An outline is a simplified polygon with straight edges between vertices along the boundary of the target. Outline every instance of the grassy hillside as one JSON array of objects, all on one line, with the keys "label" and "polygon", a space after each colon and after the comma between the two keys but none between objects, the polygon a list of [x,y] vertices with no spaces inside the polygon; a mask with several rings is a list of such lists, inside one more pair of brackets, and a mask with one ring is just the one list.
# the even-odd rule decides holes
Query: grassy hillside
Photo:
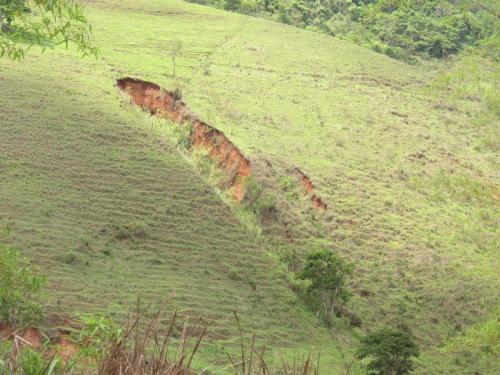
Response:
[{"label": "grassy hillside", "polygon": [[[498,207],[498,123],[476,124],[473,119],[478,106],[474,98],[451,107],[429,85],[436,74],[428,67],[412,67],[337,39],[274,23],[171,0],[131,1],[83,1],[103,56],[99,61],[83,60],[63,51],[51,51],[41,56],[34,52],[23,64],[0,61],[1,110],[0,173],[0,210],[3,240],[21,248],[50,275],[49,312],[126,311],[137,295],[170,297],[172,307],[181,307],[185,313],[201,313],[212,322],[213,337],[223,342],[234,334],[230,311],[237,309],[248,326],[275,348],[307,349],[316,344],[325,355],[323,365],[333,373],[342,373],[342,363],[349,362],[354,340],[336,329],[332,337],[286,286],[270,242],[281,235],[269,222],[269,236],[257,236],[237,219],[240,212],[227,206],[195,169],[175,150],[164,122],[152,119],[129,105],[114,87],[116,79],[129,75],[152,81],[168,89],[180,88],[189,107],[208,123],[221,130],[252,160],[259,177],[286,182],[287,170],[298,167],[310,177],[329,209],[324,212],[313,209],[306,197],[288,197],[290,212],[279,220],[288,226],[298,250],[304,252],[318,246],[332,247],[355,264],[352,309],[362,318],[364,330],[383,324],[408,326],[423,349],[419,373],[468,373],[480,366],[473,357],[459,356],[450,359],[435,348],[471,324],[485,319],[498,301]],[[173,74],[172,51],[177,51],[175,78]]]},{"label": "grassy hillside", "polygon": [[212,361],[225,357],[224,345],[234,341],[237,329],[232,311],[239,311],[245,332],[254,332],[271,348],[290,348],[307,351],[319,346],[325,348],[327,363],[340,365],[341,357],[330,335],[287,287],[279,272],[278,263],[269,258],[261,244],[243,229],[231,211],[174,148],[157,125],[137,111],[132,111],[113,87],[114,82],[99,65],[63,54],[57,56],[57,69],[53,69],[55,54],[27,59],[23,64],[2,62],[0,85],[2,93],[12,93],[1,97],[1,138],[0,231],[2,241],[13,244],[32,260],[49,279],[46,311],[48,316],[76,317],[79,313],[104,312],[118,316],[131,310],[139,296],[145,301],[168,301],[168,312],[177,309],[184,316],[201,315],[209,326],[211,343],[205,347],[207,364],[216,369],[223,367]]}]

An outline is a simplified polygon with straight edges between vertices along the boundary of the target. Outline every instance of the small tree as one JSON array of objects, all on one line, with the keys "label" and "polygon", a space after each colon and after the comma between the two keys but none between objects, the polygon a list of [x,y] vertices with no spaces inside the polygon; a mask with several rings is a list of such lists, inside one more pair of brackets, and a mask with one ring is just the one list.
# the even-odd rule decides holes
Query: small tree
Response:
[{"label": "small tree", "polygon": [[419,357],[419,351],[418,347],[407,332],[388,328],[382,328],[364,337],[361,341],[361,345],[356,356],[361,359],[366,365],[368,374],[373,375],[402,375],[410,373],[414,366],[413,357]]},{"label": "small tree", "polygon": [[178,57],[182,55],[182,53],[183,47],[181,42],[177,42],[175,43],[174,43],[172,49],[171,47],[170,54],[172,59],[173,67],[173,77],[177,76],[176,75],[176,57]]},{"label": "small tree", "polygon": [[44,49],[63,44],[67,47],[69,43],[74,44],[82,55],[98,55],[98,49],[92,45],[91,28],[82,12],[82,8],[72,0],[0,0],[0,57],[6,56],[15,60],[23,59],[25,53],[31,46],[38,45]]},{"label": "small tree", "polygon": [[325,320],[330,324],[335,313],[340,312],[343,304],[349,299],[350,295],[346,287],[347,278],[352,274],[353,266],[347,263],[337,255],[331,251],[327,250],[320,250],[309,255],[306,261],[304,268],[299,276],[302,279],[311,281],[308,290],[309,295],[313,296],[318,298],[324,314]]},{"label": "small tree", "polygon": [[34,274],[32,270],[27,266],[22,264],[19,255],[15,250],[0,244],[0,320],[16,326],[36,323],[41,319],[42,313],[40,305],[36,302],[41,288],[45,282],[45,278]]}]

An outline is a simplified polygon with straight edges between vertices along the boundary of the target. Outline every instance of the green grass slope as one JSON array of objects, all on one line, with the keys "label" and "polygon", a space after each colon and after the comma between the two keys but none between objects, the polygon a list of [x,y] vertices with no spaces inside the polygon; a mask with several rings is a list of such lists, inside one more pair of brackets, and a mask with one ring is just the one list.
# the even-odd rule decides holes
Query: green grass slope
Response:
[{"label": "green grass slope", "polygon": [[[478,124],[473,121],[477,105],[472,99],[456,107],[447,105],[429,85],[435,74],[425,67],[412,67],[340,40],[274,23],[171,0],[135,1],[83,1],[103,55],[99,61],[80,60],[63,51],[52,51],[40,57],[35,53],[22,64],[0,61],[1,95],[0,212],[5,228],[12,228],[5,240],[21,248],[51,275],[50,301],[53,309],[123,311],[138,294],[171,296],[173,305],[209,317],[222,335],[231,328],[230,310],[237,309],[247,320],[248,326],[275,346],[302,348],[318,343],[327,354],[325,364],[333,373],[342,371],[336,346],[351,347],[352,341],[340,334],[330,339],[284,284],[277,262],[270,259],[257,239],[237,221],[235,214],[176,151],[161,129],[162,124],[133,109],[114,87],[115,79],[130,75],[156,83],[167,89],[182,88],[183,99],[203,120],[220,129],[258,166],[270,161],[279,181],[287,168],[300,167],[314,181],[315,189],[330,207],[323,213],[312,208],[305,198],[296,203],[287,220],[299,249],[308,249],[319,245],[331,247],[355,264],[352,307],[368,330],[381,324],[409,326],[424,350],[419,369],[420,373],[469,373],[478,365],[475,360],[457,356],[452,363],[434,348],[469,325],[486,318],[498,301],[499,237],[498,123]],[[176,77],[172,77],[172,50],[178,50]],[[248,280],[257,282],[255,292]]]}]

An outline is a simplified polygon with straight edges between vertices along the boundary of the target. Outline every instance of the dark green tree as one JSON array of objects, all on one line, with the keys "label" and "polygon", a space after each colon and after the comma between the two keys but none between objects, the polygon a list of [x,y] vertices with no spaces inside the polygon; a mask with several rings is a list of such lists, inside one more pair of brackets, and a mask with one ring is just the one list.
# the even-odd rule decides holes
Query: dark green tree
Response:
[{"label": "dark green tree", "polygon": [[350,295],[346,284],[348,277],[352,274],[353,266],[345,261],[333,252],[328,250],[318,250],[309,255],[302,271],[299,276],[301,279],[310,281],[308,288],[308,294],[318,299],[326,321],[330,324],[335,313],[339,313],[344,303],[349,299]]},{"label": "dark green tree", "polygon": [[40,46],[44,50],[61,44],[67,46],[72,43],[83,56],[93,55],[97,57],[99,51],[92,43],[91,27],[84,15],[81,7],[72,0],[0,0],[0,57],[6,56],[15,60],[19,60],[23,58],[27,50],[33,46]]},{"label": "dark green tree", "polygon": [[371,375],[401,375],[408,374],[413,370],[414,364],[414,358],[419,356],[419,350],[409,333],[399,330],[387,328],[382,328],[362,338],[360,347],[357,353],[358,358],[367,362],[367,373]]}]

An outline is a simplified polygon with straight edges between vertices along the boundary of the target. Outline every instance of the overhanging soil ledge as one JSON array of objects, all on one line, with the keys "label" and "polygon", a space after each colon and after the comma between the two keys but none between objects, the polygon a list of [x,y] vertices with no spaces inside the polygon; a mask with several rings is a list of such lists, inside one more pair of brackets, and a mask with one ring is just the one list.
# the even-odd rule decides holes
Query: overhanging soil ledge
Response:
[{"label": "overhanging soil ledge", "polygon": [[245,194],[245,180],[252,175],[252,167],[248,158],[227,138],[223,132],[202,121],[188,109],[187,105],[182,101],[178,92],[165,90],[156,84],[128,77],[117,80],[117,85],[120,90],[130,96],[133,103],[159,117],[168,119],[179,124],[187,122],[193,125],[190,140],[192,146],[206,149],[212,157],[224,171],[229,178],[229,186],[236,201],[241,202]]}]

